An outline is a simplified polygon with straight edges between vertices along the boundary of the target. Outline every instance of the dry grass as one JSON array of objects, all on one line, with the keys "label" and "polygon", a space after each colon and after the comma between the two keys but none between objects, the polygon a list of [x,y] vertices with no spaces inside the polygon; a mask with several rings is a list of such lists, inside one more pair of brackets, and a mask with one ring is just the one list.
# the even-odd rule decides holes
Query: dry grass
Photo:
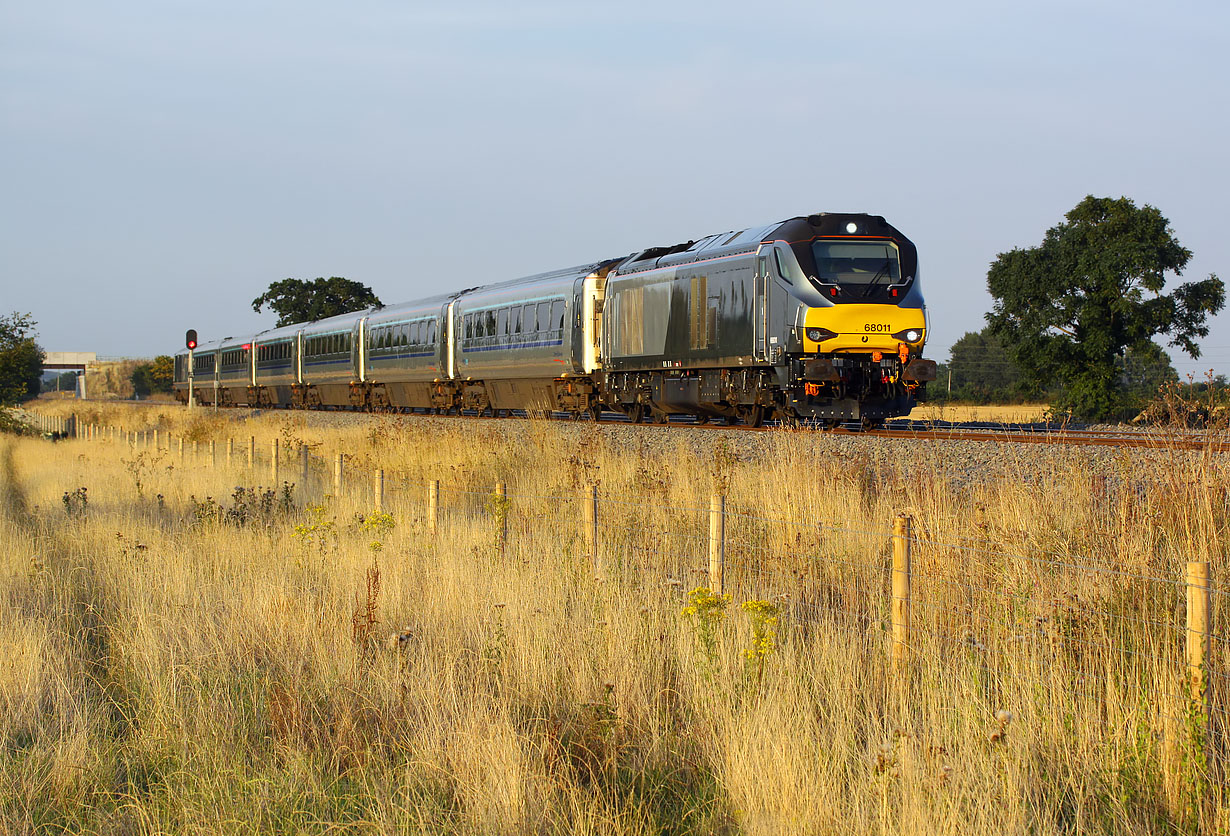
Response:
[{"label": "dry grass", "polygon": [[[720,442],[704,460],[684,440],[657,447],[568,434],[548,422],[378,421],[348,430],[315,430],[298,414],[276,414],[237,423],[235,414],[101,407],[96,419],[160,428],[199,442],[255,435],[262,455],[275,437],[290,451],[307,442],[324,461],[339,447],[351,451],[352,487],[336,498],[324,473],[293,489],[293,509],[284,508],[264,465],[249,473],[238,454],[232,468],[118,444],[0,439],[0,783],[0,832],[322,832],[339,827],[367,832],[532,833],[1133,833],[1225,831],[1220,775],[1196,767],[1217,741],[1195,746],[1184,713],[1180,584],[1184,560],[1224,557],[1228,471],[1214,454],[1118,460],[1113,500],[1096,494],[1080,455],[1037,462],[1037,451],[1005,447],[1002,474],[975,487],[955,487],[924,450],[853,460],[799,442],[811,434],[780,433],[754,458]],[[889,666],[886,529],[901,509],[916,518],[914,644],[909,674],[895,677]],[[704,583],[707,496],[717,487],[730,495],[728,578],[736,599],[710,634],[682,614],[689,589]],[[591,480],[602,488],[602,577],[583,559],[578,489]],[[742,600],[766,600],[781,609],[773,647],[756,646]],[[372,512],[364,466],[386,468],[391,531]],[[496,547],[490,484],[508,482],[507,546]],[[425,479],[443,480],[441,534],[432,538],[425,522]]]},{"label": "dry grass", "polygon": [[913,409],[908,417],[910,420],[925,421],[1005,423],[1007,424],[1043,422],[1050,408],[1049,404],[989,405],[943,404],[921,404]]}]

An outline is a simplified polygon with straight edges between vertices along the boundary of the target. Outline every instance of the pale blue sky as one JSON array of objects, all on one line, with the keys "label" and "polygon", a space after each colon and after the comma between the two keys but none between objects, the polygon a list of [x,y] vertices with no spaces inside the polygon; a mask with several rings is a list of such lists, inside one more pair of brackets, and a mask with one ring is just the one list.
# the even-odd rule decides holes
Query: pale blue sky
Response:
[{"label": "pale blue sky", "polygon": [[[0,312],[31,311],[47,348],[127,355],[171,353],[191,326],[205,339],[260,330],[274,319],[251,312],[250,301],[278,278],[341,275],[369,284],[389,303],[819,211],[864,211],[883,215],[917,243],[933,329],[928,354],[943,360],[952,341],[984,324],[986,268],[1000,251],[1033,244],[1086,194],[1124,196],[1159,207],[1194,256],[1184,279],[1230,274],[1226,226],[1229,13],[1225,4],[1112,2],[761,3],[699,2],[539,3],[273,2],[134,0],[118,3],[0,2]],[[1172,351],[1179,371],[1230,370],[1230,313],[1214,319],[1199,362]]]}]

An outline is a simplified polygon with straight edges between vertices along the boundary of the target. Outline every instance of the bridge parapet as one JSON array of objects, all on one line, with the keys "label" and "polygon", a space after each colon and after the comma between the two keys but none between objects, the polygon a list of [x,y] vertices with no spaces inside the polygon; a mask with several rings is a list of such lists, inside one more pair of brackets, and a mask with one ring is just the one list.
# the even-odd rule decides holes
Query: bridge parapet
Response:
[{"label": "bridge parapet", "polygon": [[82,369],[97,362],[97,354],[93,352],[46,352],[43,369]]}]

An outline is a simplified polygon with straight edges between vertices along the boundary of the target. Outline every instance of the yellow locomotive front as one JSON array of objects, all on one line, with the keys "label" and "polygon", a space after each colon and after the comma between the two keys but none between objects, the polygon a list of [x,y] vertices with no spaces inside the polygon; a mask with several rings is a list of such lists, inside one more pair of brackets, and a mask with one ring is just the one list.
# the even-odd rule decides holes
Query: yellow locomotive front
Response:
[{"label": "yellow locomotive front", "polygon": [[913,243],[877,215],[825,214],[796,219],[779,230],[794,257],[791,295],[797,304],[790,341],[790,383],[787,390],[790,411],[803,418],[813,418],[834,424],[853,420],[872,425],[907,413],[924,394],[926,382],[935,378],[935,362],[921,358],[927,335],[927,316],[918,278],[917,254]]}]

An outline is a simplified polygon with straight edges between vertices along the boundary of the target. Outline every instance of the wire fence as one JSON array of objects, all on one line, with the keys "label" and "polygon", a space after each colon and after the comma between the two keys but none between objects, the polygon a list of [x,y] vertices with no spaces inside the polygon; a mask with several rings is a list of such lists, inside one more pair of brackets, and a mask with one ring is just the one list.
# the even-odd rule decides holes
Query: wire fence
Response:
[{"label": "wire fence", "polygon": [[1222,621],[1230,590],[1218,586],[1207,562],[1189,562],[1171,575],[1123,570],[1102,557],[1010,551],[978,539],[935,536],[902,514],[878,530],[845,526],[830,519],[787,518],[749,509],[728,508],[724,497],[714,496],[709,507],[681,507],[600,494],[595,487],[510,494],[503,484],[484,486],[419,478],[415,473],[361,466],[342,454],[324,457],[306,447],[288,451],[278,439],[258,447],[255,438],[207,443],[72,423],[44,429],[178,455],[182,468],[243,467],[265,471],[273,485],[295,480],[305,495],[369,495],[372,508],[395,507],[415,517],[432,534],[488,525],[500,546],[546,534],[573,542],[598,579],[631,590],[655,589],[676,599],[698,586],[736,601],[767,601],[785,622],[813,631],[826,628],[863,640],[876,637],[897,674],[907,678],[920,668],[974,670],[986,694],[1033,688],[1035,708],[1057,717],[1093,715],[1110,730],[1141,721],[1170,745],[1199,751],[1209,781],[1224,789],[1230,741],[1230,676],[1226,650],[1230,635]]}]

